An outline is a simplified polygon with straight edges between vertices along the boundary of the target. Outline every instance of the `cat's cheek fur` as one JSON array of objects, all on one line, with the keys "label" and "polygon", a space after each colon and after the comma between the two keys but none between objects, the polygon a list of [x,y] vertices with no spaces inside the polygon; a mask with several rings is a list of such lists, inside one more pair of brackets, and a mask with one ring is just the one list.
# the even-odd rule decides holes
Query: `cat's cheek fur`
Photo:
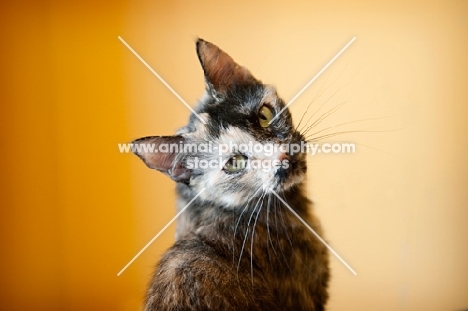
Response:
[{"label": "cat's cheek fur", "polygon": [[[278,182],[275,175],[279,167],[273,166],[273,163],[278,162],[283,152],[278,149],[267,152],[264,150],[257,151],[252,146],[258,145],[262,146],[269,141],[259,141],[253,136],[245,132],[246,131],[234,126],[229,126],[220,130],[217,137],[210,137],[212,141],[203,141],[199,134],[201,131],[208,137],[206,127],[202,126],[201,122],[197,122],[198,131],[185,135],[196,141],[202,142],[206,144],[210,143],[216,152],[202,154],[200,159],[195,160],[191,158],[189,164],[191,168],[202,160],[210,165],[205,168],[193,168],[194,172],[194,176],[190,182],[192,189],[197,193],[204,189],[206,190],[200,195],[200,199],[222,203],[223,206],[227,208],[237,207],[248,203],[250,197],[254,196],[256,192],[261,193],[268,191],[270,187]],[[224,164],[228,159],[237,154],[244,154],[248,159],[248,167],[238,174],[227,174],[223,169]],[[303,180],[303,174],[295,173],[290,175],[282,187],[278,188],[278,191],[289,188]],[[241,146],[249,147],[249,150],[242,151],[235,149]]]}]

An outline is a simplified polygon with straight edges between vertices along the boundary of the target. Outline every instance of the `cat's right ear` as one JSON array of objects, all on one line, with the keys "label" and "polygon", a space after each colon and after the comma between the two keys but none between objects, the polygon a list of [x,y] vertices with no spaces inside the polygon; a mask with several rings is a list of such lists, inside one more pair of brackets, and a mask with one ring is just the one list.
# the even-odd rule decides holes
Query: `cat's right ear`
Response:
[{"label": "cat's right ear", "polygon": [[177,182],[182,182],[187,183],[191,176],[191,170],[187,169],[184,163],[179,159],[177,157],[179,149],[184,145],[186,139],[181,136],[153,136],[149,137],[143,137],[132,142],[132,150],[149,168],[158,170],[164,173]]},{"label": "cat's right ear", "polygon": [[196,43],[197,53],[201,64],[204,71],[207,89],[212,95],[223,97],[228,92],[233,90],[237,86],[254,83],[258,83],[258,82],[247,69],[237,64],[230,56],[215,45],[202,39],[198,39]]}]

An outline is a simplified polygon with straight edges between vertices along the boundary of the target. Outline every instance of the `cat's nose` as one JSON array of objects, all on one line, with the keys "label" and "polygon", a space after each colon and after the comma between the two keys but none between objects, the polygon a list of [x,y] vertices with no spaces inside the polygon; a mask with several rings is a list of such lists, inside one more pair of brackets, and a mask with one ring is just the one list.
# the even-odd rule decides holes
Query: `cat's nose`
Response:
[{"label": "cat's nose", "polygon": [[284,152],[283,152],[278,156],[278,160],[281,162],[285,161],[283,160],[288,160],[289,162],[290,158],[289,156],[288,153]]}]

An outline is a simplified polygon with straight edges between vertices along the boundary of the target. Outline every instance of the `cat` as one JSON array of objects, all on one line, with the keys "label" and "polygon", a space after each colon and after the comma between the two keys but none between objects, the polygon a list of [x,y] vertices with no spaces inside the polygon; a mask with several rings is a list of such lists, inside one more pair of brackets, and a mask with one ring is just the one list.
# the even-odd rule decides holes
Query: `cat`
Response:
[{"label": "cat", "polygon": [[[181,146],[164,152],[150,152],[140,148],[135,152],[148,167],[163,172],[176,182],[178,212],[186,208],[177,221],[175,244],[163,255],[157,266],[147,291],[144,305],[145,311],[162,310],[324,310],[328,298],[329,262],[327,249],[286,207],[273,192],[277,194],[318,233],[322,234],[319,222],[312,214],[312,205],[305,195],[306,152],[288,152],[287,148],[280,148],[272,152],[243,151],[224,148],[229,144],[233,146],[247,144],[266,146],[270,144],[285,146],[302,143],[306,138],[293,127],[291,115],[287,109],[280,113],[285,104],[274,88],[259,81],[245,68],[237,64],[230,56],[215,45],[202,39],[197,39],[196,50],[205,75],[206,90],[189,119],[188,125],[178,130],[175,136],[151,136],[134,140],[133,145]],[[259,169],[249,165],[255,161],[265,161],[272,164],[269,169]],[[186,146],[200,146],[208,143],[210,148],[182,148]],[[194,165],[203,161],[220,165]]]}]

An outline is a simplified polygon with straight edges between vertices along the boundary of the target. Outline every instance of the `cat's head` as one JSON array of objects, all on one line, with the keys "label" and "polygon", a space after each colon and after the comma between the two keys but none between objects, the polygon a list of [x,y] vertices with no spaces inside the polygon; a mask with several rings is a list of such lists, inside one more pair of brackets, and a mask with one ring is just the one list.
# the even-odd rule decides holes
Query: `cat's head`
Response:
[{"label": "cat's head", "polygon": [[278,96],[274,87],[263,84],[258,80],[245,68],[239,65],[227,54],[211,43],[199,39],[196,44],[198,56],[204,71],[206,84],[206,92],[190,117],[189,124],[179,130],[175,136],[155,136],[138,139],[133,142],[134,146],[139,147],[135,152],[145,163],[148,167],[161,171],[177,182],[185,183],[188,188],[196,192],[206,189],[199,197],[230,207],[241,205],[247,202],[250,198],[267,190],[271,187],[280,192],[299,184],[305,178],[306,168],[305,150],[297,150],[304,138],[293,126],[290,111],[284,109],[285,103]]}]

